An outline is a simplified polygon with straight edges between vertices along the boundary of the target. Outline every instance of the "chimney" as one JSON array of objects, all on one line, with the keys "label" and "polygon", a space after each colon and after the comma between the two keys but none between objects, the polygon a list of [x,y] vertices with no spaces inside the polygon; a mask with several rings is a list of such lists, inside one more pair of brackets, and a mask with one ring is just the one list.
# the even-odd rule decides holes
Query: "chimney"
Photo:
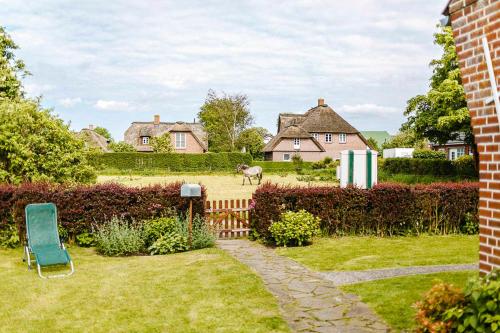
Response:
[{"label": "chimney", "polygon": [[160,115],[154,115],[154,125],[159,125],[160,121]]},{"label": "chimney", "polygon": [[318,106],[322,106],[325,105],[325,102],[323,98],[319,98],[318,101]]},{"label": "chimney", "polygon": [[94,125],[90,124],[88,127],[89,130],[94,130],[95,126],[94,128]]}]

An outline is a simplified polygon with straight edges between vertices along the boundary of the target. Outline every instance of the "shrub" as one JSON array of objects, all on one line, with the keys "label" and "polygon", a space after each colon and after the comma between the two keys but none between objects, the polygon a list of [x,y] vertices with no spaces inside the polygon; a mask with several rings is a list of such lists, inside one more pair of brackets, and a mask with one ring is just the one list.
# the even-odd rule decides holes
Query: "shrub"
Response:
[{"label": "shrub", "polygon": [[300,175],[303,169],[303,162],[304,162],[302,158],[299,154],[294,154],[292,157],[292,163],[294,166],[295,171]]},{"label": "shrub", "polygon": [[426,149],[415,149],[413,152],[413,158],[420,159],[437,159],[446,160],[446,153],[442,151],[437,151]]},{"label": "shrub", "polygon": [[[201,216],[198,215],[193,218],[192,241],[191,249],[200,249],[209,247],[213,247],[215,245],[216,237],[214,231],[210,230],[209,226]],[[185,223],[188,223],[187,218]]]},{"label": "shrub", "polygon": [[419,333],[428,333],[440,332],[444,333],[452,331],[453,322],[446,314],[447,310],[457,306],[461,306],[465,300],[464,295],[461,289],[445,283],[440,283],[435,285],[424,295],[424,299],[421,301],[416,303],[417,313],[416,317],[417,325],[416,331]]},{"label": "shrub", "polygon": [[109,150],[110,149],[114,152],[136,152],[136,149],[132,145],[127,143],[123,141],[118,141],[120,142],[111,142],[108,146]]},{"label": "shrub", "polygon": [[95,233],[95,242],[97,251],[102,254],[108,256],[123,256],[143,253],[145,244],[144,240],[142,227],[116,217],[113,217],[110,222],[99,227]]},{"label": "shrub", "polygon": [[162,217],[150,220],[144,222],[144,233],[145,243],[148,248],[159,239],[163,236],[169,233],[177,232],[179,229],[177,218],[173,217]]},{"label": "shrub", "polygon": [[467,212],[477,217],[478,193],[478,183],[465,182],[463,183],[446,183],[414,186],[399,184],[379,184],[372,189],[366,190],[353,187],[342,188],[326,186],[310,187],[292,187],[266,183],[259,187],[253,195],[255,206],[252,212],[251,226],[253,235],[258,235],[265,240],[273,240],[269,230],[272,221],[278,221],[282,213],[289,211],[297,212],[303,209],[320,218],[322,229],[329,234],[342,235],[403,235],[427,232],[443,234],[460,232],[465,222]]},{"label": "shrub", "polygon": [[478,177],[478,173],[477,172],[475,162],[473,156],[469,155],[464,155],[459,157],[455,160],[452,163],[455,169],[457,174],[460,175],[471,177]]},{"label": "shrub", "polygon": [[20,239],[15,226],[11,224],[9,224],[0,229],[0,247],[14,248],[20,245]]},{"label": "shrub", "polygon": [[301,210],[297,212],[293,212],[289,211],[282,214],[280,220],[271,224],[269,230],[276,244],[282,246],[301,246],[311,241],[312,237],[318,234],[320,219],[316,217],[304,210]]},{"label": "shrub", "polygon": [[188,239],[186,235],[181,234],[177,232],[169,232],[163,235],[152,244],[148,249],[151,255],[160,255],[169,254],[173,253],[186,251],[189,249],[188,244]]},{"label": "shrub", "polygon": [[382,167],[382,170],[388,173],[397,174],[401,173],[404,174],[431,175],[439,176],[446,175],[455,175],[456,171],[453,166],[452,162],[448,160],[434,159],[422,159],[400,158],[386,158]]},{"label": "shrub", "polygon": [[76,244],[82,247],[90,247],[95,245],[95,240],[93,234],[92,234],[88,232],[84,232],[76,236]]}]

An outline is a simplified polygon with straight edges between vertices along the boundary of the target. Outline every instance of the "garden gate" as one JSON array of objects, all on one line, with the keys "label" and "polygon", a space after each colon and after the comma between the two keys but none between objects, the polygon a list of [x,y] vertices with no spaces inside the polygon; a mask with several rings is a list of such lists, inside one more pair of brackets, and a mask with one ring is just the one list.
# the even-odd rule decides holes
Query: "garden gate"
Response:
[{"label": "garden gate", "polygon": [[205,210],[206,221],[217,231],[220,239],[231,238],[245,237],[249,235],[251,214],[250,209],[251,199],[239,199],[233,200],[206,201]]}]

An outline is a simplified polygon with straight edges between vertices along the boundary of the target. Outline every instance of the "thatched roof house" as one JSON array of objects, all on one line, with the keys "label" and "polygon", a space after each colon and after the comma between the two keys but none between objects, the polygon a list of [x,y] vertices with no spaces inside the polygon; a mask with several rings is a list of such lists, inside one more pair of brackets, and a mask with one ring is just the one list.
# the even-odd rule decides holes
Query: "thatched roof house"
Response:
[{"label": "thatched roof house", "polygon": [[95,131],[93,125],[89,125],[89,128],[85,128],[76,134],[80,138],[84,141],[87,149],[98,149],[104,152],[108,152],[112,151],[108,147],[110,141],[106,138]]}]

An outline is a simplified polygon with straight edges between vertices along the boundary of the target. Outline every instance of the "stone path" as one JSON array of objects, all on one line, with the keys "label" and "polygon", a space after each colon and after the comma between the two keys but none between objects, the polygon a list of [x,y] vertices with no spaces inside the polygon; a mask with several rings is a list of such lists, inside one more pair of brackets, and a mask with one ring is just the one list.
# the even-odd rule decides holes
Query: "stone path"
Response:
[{"label": "stone path", "polygon": [[425,274],[454,271],[477,270],[479,266],[476,264],[467,264],[463,265],[447,265],[425,266],[404,267],[400,268],[382,269],[358,271],[321,272],[320,274],[325,278],[333,282],[334,286],[338,286],[362,282],[409,275]]},{"label": "stone path", "polygon": [[357,296],[345,294],[335,287],[332,281],[326,279],[323,275],[311,271],[299,264],[287,258],[275,254],[273,250],[247,240],[219,240],[218,246],[229,253],[243,263],[247,265],[260,275],[268,289],[278,300],[283,316],[293,331],[298,332],[340,332],[344,333],[355,332],[359,333],[370,332],[388,332],[389,330],[385,323],[365,304],[361,302]]}]

